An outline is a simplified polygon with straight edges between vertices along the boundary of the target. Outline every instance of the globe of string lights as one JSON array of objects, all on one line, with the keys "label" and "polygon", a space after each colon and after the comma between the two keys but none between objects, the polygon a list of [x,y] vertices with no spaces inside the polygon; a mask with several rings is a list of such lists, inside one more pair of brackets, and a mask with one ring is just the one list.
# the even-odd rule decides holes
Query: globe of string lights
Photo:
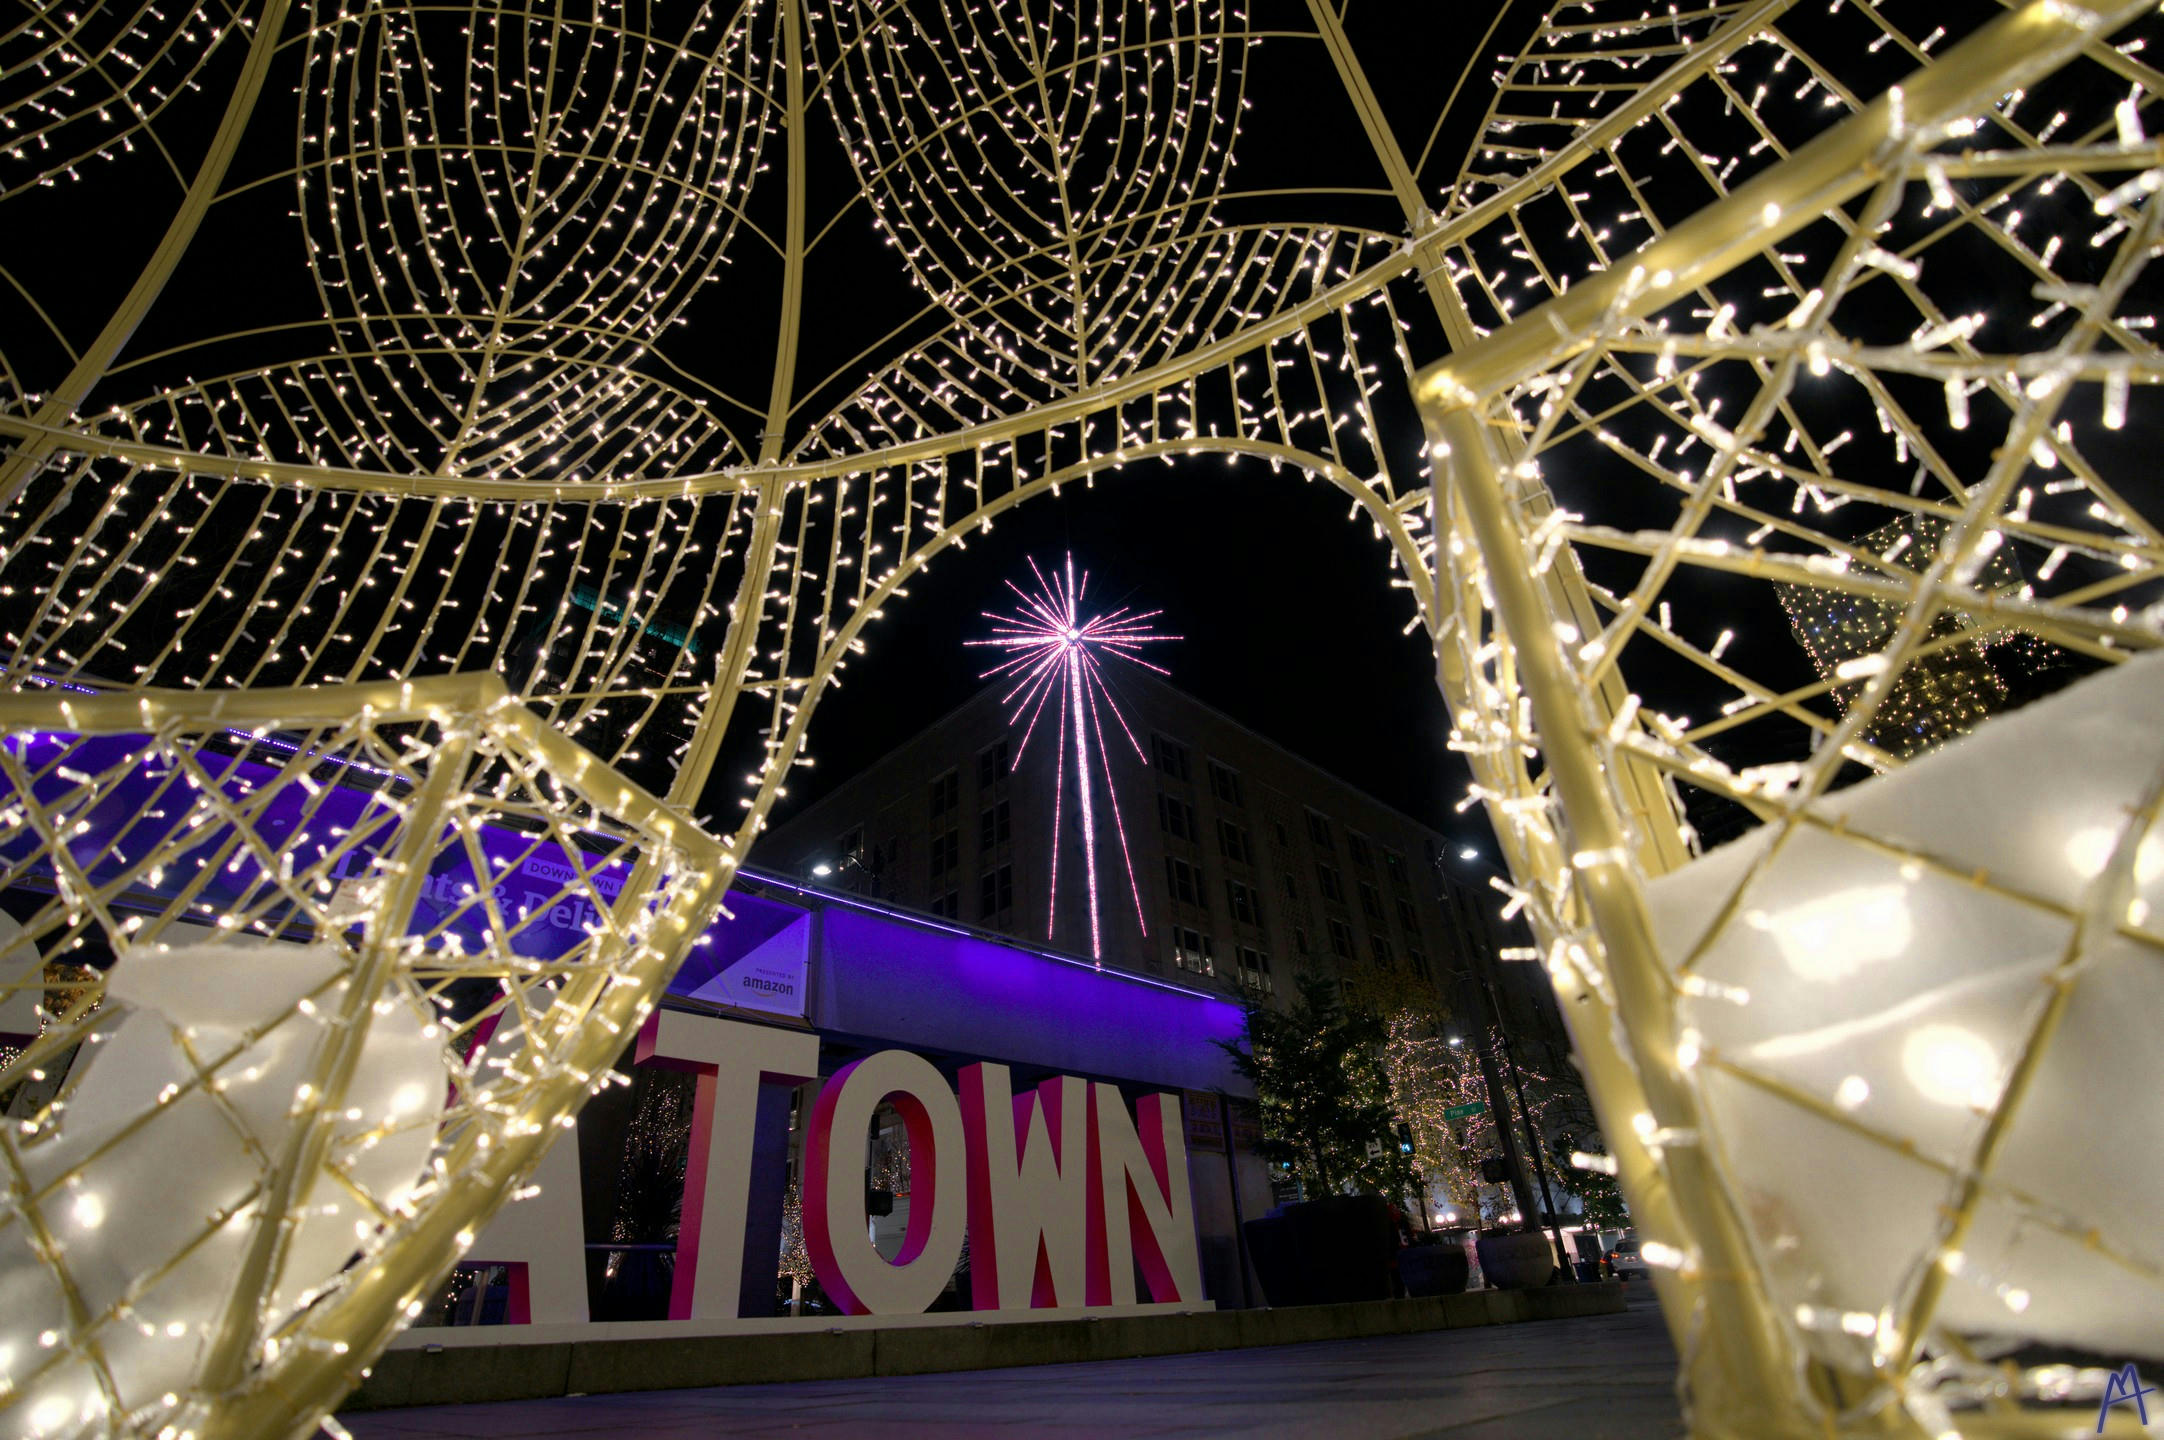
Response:
[{"label": "globe of string lights", "polygon": [[[1385,103],[1369,77],[1379,42],[1424,55],[1430,40],[1319,0],[607,3],[560,11],[265,0],[214,11],[86,3],[0,33],[0,783],[6,1198],[0,1224],[0,1417],[26,1433],[300,1434],[334,1406],[609,1071],[781,797],[822,698],[936,559],[1027,501],[1103,477],[1148,503],[1150,478],[1204,456],[1336,486],[1430,642],[1454,729],[1565,1008],[1681,1354],[1699,1435],[2046,1433],[2102,1376],[2021,1349],[2153,1357],[2164,1254],[2135,1218],[2156,1188],[2155,1088],[2158,757],[2143,747],[2164,542],[2143,446],[2154,423],[2158,146],[2151,6],[1767,0],[1657,12],[1636,0],[1506,7],[1440,114]],[[1999,665],[2011,631],[2079,682],[2060,701],[1879,738],[1961,666]],[[1342,117],[1326,182],[1256,141],[1326,113]],[[1871,636],[1835,653],[1796,644],[1820,596],[1871,616]],[[150,1227],[129,1220],[173,1155],[216,1156]],[[2067,1147],[2094,1112],[2116,1115],[2113,1143]],[[335,1205],[358,1262],[312,1238]],[[746,756],[740,806],[713,799]]]}]

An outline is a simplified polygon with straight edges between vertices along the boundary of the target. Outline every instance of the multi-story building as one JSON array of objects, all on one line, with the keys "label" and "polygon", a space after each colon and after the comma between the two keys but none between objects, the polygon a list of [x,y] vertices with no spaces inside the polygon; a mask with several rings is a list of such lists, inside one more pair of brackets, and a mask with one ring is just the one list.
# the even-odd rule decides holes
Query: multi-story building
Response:
[{"label": "multi-story building", "polygon": [[[1105,721],[1116,813],[1094,752],[1091,815],[1095,854],[1086,853],[1071,755],[1063,778],[1049,722],[1019,751],[993,686],[762,837],[753,863],[825,880],[900,904],[1099,959],[1108,965],[1282,1000],[1294,972],[1321,969],[1351,987],[1411,985],[1450,1001],[1463,947],[1473,942],[1465,916],[1494,914],[1496,896],[1444,871],[1446,838],[1160,680],[1131,673],[1120,680],[1125,729]],[[1097,890],[1094,932],[1088,891]],[[1445,892],[1465,889],[1454,907]]]}]

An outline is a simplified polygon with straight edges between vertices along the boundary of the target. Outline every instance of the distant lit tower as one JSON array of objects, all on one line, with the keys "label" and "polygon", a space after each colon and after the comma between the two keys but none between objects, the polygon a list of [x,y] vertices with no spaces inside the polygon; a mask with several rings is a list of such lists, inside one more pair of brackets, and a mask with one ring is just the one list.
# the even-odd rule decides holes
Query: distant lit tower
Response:
[{"label": "distant lit tower", "polygon": [[[1953,639],[1974,626],[1967,616],[1949,611],[1938,616],[1926,643],[1943,646],[1911,662],[1899,675],[1861,738],[1876,749],[1905,759],[1974,730],[1985,718],[2034,696],[2010,690],[2001,666],[2011,666],[2025,675],[2051,668],[2058,651],[2022,631],[1999,631],[1968,640]],[[1863,688],[1864,676],[1847,667],[1886,648],[1901,618],[1902,609],[1869,598],[1812,586],[1780,583],[1773,585],[1795,633],[1823,680],[1846,679],[1830,691],[1844,712]],[[1949,525],[1943,518],[1926,514],[1906,514],[1854,541],[1855,549],[1875,553],[1884,561],[1921,574],[1936,556]],[[1982,590],[2019,591],[2025,579],[2008,546],[2000,546],[1983,565],[1974,582]]]}]

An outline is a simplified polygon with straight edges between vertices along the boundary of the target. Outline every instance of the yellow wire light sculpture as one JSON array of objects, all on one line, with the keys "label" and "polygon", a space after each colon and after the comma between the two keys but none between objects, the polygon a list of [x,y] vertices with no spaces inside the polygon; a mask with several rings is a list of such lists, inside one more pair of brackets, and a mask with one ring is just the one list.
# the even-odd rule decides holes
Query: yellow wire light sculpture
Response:
[{"label": "yellow wire light sculpture", "polygon": [[[1514,261],[1555,282],[1542,304],[1421,374],[1453,615],[1444,682],[1559,994],[1657,1264],[1700,1433],[2064,1433],[2070,1414],[2021,1408],[2102,1388],[2067,1365],[2021,1364],[2023,1341],[2154,1357],[2164,1255],[2138,1228],[2156,1166],[2111,1158],[2106,1111],[2164,1079],[2144,1024],[2164,1012],[2156,925],[2164,751],[2155,743],[2158,505],[2115,442],[2160,374],[2144,269],[2157,248],[2157,148],[2142,126],[2150,76],[2114,25],[2139,11],[2020,7],[1626,254],[1605,254],[1590,218],[1562,232],[1513,207]],[[1942,750],[1994,705],[1978,645],[2013,634],[2094,668],[2132,662]],[[1536,200],[1590,216],[1646,191],[1642,159],[1624,142],[1574,157]],[[1725,652],[1777,596],[1820,673]],[[1688,816],[1709,797],[1765,823],[1701,859]],[[1801,50],[1792,95],[1853,103]],[[1766,93],[1737,94],[1716,60],[1706,79],[1739,112],[1762,117]],[[1461,268],[1499,302],[1507,275],[1468,259]]]},{"label": "yellow wire light sculpture", "polygon": [[[564,9],[236,0],[221,8],[36,10],[0,39],[0,204],[61,234],[75,180],[138,176],[115,210],[141,242],[112,293],[10,272],[0,356],[0,887],[0,1015],[33,1016],[0,1077],[8,1190],[0,1221],[0,1418],[27,1434],[300,1435],[319,1425],[597,1085],[712,913],[796,764],[815,705],[930,561],[1026,500],[1148,462],[1249,458],[1338,486],[1409,598],[1560,995],[1659,1279],[1696,1434],[2031,1433],[2030,1403],[2096,1393],[2099,1378],[2009,1348],[2024,1337],[2155,1356],[2118,1318],[2164,1266],[2151,1237],[2006,1177],[2026,1106],[2068,1087],[2048,1061],[2108,935],[2155,970],[2142,844],[2159,786],[2130,751],[2118,828],[2083,841],[2072,892],[1882,819],[1894,782],[1984,784],[1962,744],[1931,755],[1878,722],[1977,701],[1977,648],[2011,634],[2103,666],[2156,644],[2154,505],[2116,485],[2157,371],[2145,311],[2158,175],[2143,5],[1581,4],[1518,16],[1465,165],[1432,180],[1443,121],[1409,157],[1332,3],[835,1]],[[1984,1059],[1941,1014],[1925,1070],[1971,1129],[1904,1129],[1874,1108],[1886,1078],[1784,1066],[1752,945],[1838,950],[1858,916],[1897,931],[1915,871],[2074,925],[2031,992],[2061,997]],[[1258,56],[1320,45],[1388,188],[1232,188]],[[1942,1196],[1904,1256],[1859,1279],[1757,1135],[1803,1148],[1839,1137],[1922,1165]],[[824,376],[818,262],[859,204],[920,301]],[[2110,1315],[2070,1332],[2066,1296],[1975,1239],[2006,1223],[2075,1241]],[[1781,599],[1831,660],[1825,676],[1707,634]],[[1781,860],[1822,831],[1893,866],[1818,895]],[[690,366],[690,334],[774,336],[748,390]],[[756,755],[731,827],[698,816],[732,742]],[[1696,858],[1703,795],[1767,821],[1730,849]],[[2131,665],[2078,687],[2106,717],[2130,704]],[[157,1185],[179,1153],[207,1157],[187,1185]],[[813,184],[815,136],[849,173]],[[2119,1009],[2164,1016],[2137,978]]]}]

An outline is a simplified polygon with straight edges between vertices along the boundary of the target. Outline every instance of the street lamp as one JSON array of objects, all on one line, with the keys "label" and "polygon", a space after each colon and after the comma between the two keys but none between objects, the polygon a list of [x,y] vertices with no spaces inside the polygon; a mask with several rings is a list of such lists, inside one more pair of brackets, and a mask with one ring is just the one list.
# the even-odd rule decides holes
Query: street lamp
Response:
[{"label": "street lamp", "polygon": [[815,877],[826,877],[833,873],[833,866],[824,862],[820,862],[813,865],[811,872]]},{"label": "street lamp", "polygon": [[[1524,1091],[1516,1045],[1503,1020],[1503,1012],[1485,956],[1484,938],[1461,920],[1459,929],[1467,944],[1463,977],[1476,1006],[1484,1000],[1487,1018],[1501,1042],[1509,1089],[1515,1094],[1518,1122],[1523,1126],[1525,1147],[1530,1153],[1532,1175],[1527,1175],[1508,1121],[1508,1110],[1488,1046],[1477,1051],[1506,1166],[1512,1171],[1512,1190],[1520,1203],[1518,1213],[1505,1223],[1523,1224],[1527,1200],[1546,1208],[1557,1261],[1568,1277],[1569,1258],[1562,1240],[1554,1193],[1550,1185],[1540,1136],[1536,1133]],[[1475,846],[1460,846],[1457,856],[1463,861],[1482,862],[1485,857]],[[1448,875],[1441,858],[1431,853],[1436,870]],[[1541,1228],[1536,1222],[1528,1227],[1536,1232]]]}]

